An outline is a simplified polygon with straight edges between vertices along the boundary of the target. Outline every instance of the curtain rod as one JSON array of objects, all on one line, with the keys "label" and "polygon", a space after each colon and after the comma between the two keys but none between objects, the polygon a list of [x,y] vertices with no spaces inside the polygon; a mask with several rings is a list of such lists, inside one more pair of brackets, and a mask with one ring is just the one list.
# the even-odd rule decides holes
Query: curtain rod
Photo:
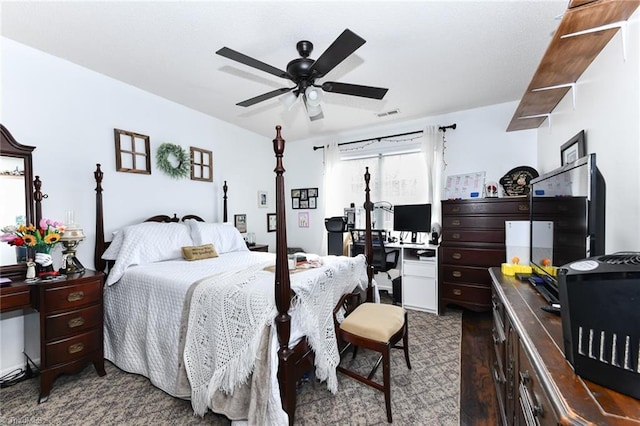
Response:
[{"label": "curtain rod", "polygon": [[[376,137],[354,141],[338,143],[338,146],[348,145],[358,143],[370,141],[390,138],[410,135],[412,134],[423,133],[423,130],[416,131],[408,132],[397,134],[384,136]],[[441,131],[446,132],[447,129],[453,129],[457,128],[455,123],[448,126],[440,126],[437,128]],[[313,146],[313,150],[324,149],[324,146]]]}]

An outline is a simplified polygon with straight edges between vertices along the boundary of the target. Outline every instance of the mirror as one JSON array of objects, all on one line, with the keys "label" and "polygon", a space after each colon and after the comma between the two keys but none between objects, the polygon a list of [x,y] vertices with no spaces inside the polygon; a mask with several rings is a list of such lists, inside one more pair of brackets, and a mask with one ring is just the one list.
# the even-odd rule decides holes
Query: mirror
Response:
[{"label": "mirror", "polygon": [[[2,190],[3,208],[0,212],[0,228],[9,225],[15,225],[18,221],[23,220],[25,224],[34,223],[35,219],[34,213],[34,198],[32,164],[32,151],[36,148],[18,143],[4,126],[0,123],[0,134],[1,138],[0,145],[0,186]],[[24,278],[26,271],[26,264],[18,262],[16,249],[3,241],[0,245],[0,276],[11,278]]]}]

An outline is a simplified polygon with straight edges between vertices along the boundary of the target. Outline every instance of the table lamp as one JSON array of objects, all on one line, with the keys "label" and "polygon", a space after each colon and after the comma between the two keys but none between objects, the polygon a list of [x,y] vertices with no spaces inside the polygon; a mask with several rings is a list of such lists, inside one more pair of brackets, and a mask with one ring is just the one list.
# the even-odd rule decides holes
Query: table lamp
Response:
[{"label": "table lamp", "polygon": [[74,212],[67,212],[66,218],[65,229],[60,239],[64,247],[63,254],[63,264],[60,272],[68,274],[73,273],[80,273],[86,270],[76,257],[76,249],[80,241],[84,240],[86,238],[81,227],[74,223]]}]

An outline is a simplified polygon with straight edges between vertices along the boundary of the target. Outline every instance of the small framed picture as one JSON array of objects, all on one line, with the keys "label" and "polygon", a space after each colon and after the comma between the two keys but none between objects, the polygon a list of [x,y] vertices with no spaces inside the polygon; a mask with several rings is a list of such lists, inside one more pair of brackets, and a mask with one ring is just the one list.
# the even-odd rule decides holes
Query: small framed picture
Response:
[{"label": "small framed picture", "polygon": [[246,214],[236,214],[238,215],[234,215],[234,225],[238,230],[241,233],[247,233]]},{"label": "small framed picture", "polygon": [[313,197],[317,197],[318,195],[318,188],[309,188],[307,192],[308,192],[308,196],[309,198]]},{"label": "small framed picture", "polygon": [[307,212],[299,212],[298,215],[298,227],[301,228],[308,228],[309,226],[309,213]]},{"label": "small framed picture", "polygon": [[293,189],[291,192],[291,196],[294,198],[300,198],[300,190],[298,189]]},{"label": "small framed picture", "polygon": [[309,201],[307,200],[301,200],[300,203],[300,209],[308,209],[309,207]]},{"label": "small framed picture", "polygon": [[586,151],[585,142],[585,134],[584,129],[567,141],[561,147],[561,165],[565,165],[571,163],[584,156]]},{"label": "small framed picture", "polygon": [[258,191],[258,207],[261,208],[266,208],[268,205],[268,195],[267,191]]},{"label": "small framed picture", "polygon": [[301,189],[300,192],[300,197],[301,201],[303,200],[307,200],[308,194],[307,189]]},{"label": "small framed picture", "polygon": [[312,209],[316,209],[317,207],[316,202],[317,198],[316,197],[312,197],[308,199],[309,208]]},{"label": "small framed picture", "polygon": [[292,198],[292,208],[295,209],[299,209],[300,207],[300,199],[298,198]]},{"label": "small framed picture", "polygon": [[267,231],[270,232],[274,232],[276,231],[277,219],[276,213],[268,213],[267,216]]}]

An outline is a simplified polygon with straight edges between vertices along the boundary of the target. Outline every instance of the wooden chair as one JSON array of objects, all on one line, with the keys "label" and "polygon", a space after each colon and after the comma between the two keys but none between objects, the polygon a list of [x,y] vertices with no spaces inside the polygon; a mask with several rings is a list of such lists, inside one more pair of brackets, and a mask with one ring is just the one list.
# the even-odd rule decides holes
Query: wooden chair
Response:
[{"label": "wooden chair", "polygon": [[[353,307],[360,298],[361,293],[350,293],[343,296],[334,312],[334,320],[336,324],[336,334],[339,342],[343,344],[341,355],[353,345],[353,360],[357,353],[357,348],[364,348],[375,351],[381,354],[373,368],[367,377],[341,366],[336,367],[338,371],[368,385],[384,392],[385,402],[388,422],[392,422],[390,378],[390,348],[403,349],[407,367],[411,369],[408,350],[408,325],[407,312],[401,307],[388,304],[366,302]],[[378,368],[382,362],[383,372],[383,383],[381,384],[372,380]],[[339,325],[337,321],[337,314],[343,307],[346,312],[351,311]],[[397,344],[402,340],[402,345]]]},{"label": "wooden chair", "polygon": [[[338,371],[368,385],[384,392],[385,402],[388,422],[392,422],[390,378],[390,348],[403,349],[407,367],[411,369],[408,350],[408,323],[407,312],[401,307],[388,304],[374,303],[372,281],[374,269],[373,260],[373,248],[370,227],[366,227],[368,235],[365,251],[367,263],[368,286],[366,290],[366,302],[360,304],[362,292],[345,294],[341,298],[334,311],[334,323],[338,341],[342,346],[340,352],[341,356],[349,347],[353,347],[353,358],[356,357],[358,347],[380,352],[380,357],[367,377],[341,366],[336,367]],[[367,167],[365,175],[365,193],[366,219],[370,224],[370,215],[371,205],[369,195],[369,182],[370,176]],[[381,362],[383,367],[383,383],[381,384],[372,380]],[[338,315],[341,311],[345,314],[344,320],[339,324]],[[402,345],[397,345],[402,340]]]}]

